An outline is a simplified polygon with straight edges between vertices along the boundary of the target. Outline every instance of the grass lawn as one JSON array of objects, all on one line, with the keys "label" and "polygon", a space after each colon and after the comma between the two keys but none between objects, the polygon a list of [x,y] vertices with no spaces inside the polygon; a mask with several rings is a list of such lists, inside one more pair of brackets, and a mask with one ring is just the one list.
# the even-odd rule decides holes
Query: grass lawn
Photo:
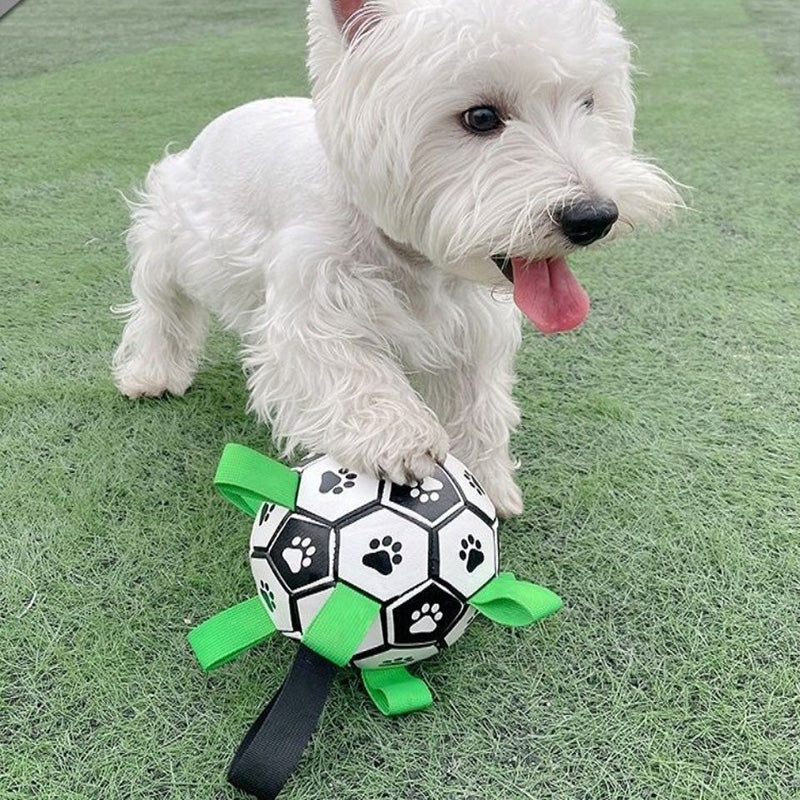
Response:
[{"label": "grass lawn", "polygon": [[[579,269],[595,305],[589,324],[577,335],[547,341],[529,331],[519,361],[518,396],[524,419],[515,441],[526,499],[526,516],[503,527],[504,566],[553,588],[567,600],[564,612],[537,628],[516,633],[479,621],[456,648],[421,668],[438,701],[428,713],[388,722],[373,710],[353,674],[338,679],[316,739],[285,795],[288,800],[782,800],[800,797],[800,416],[800,60],[800,5],[787,0],[620,0],[621,14],[639,48],[640,144],[692,189],[693,211],[663,232],[617,243],[580,259]],[[210,481],[222,443],[234,439],[267,450],[269,435],[244,413],[244,386],[232,339],[216,333],[194,390],[181,399],[131,403],[117,396],[107,366],[120,330],[108,307],[127,298],[123,240],[127,214],[119,194],[141,178],[169,140],[184,147],[208,119],[255,96],[305,93],[303,11],[300,0],[138,0],[27,0],[0,25],[0,800],[218,800],[238,796],[225,784],[225,765],[245,730],[285,675],[295,645],[279,640],[206,678],[195,664],[184,639],[191,625],[254,593],[246,559],[247,521],[215,494]]]}]

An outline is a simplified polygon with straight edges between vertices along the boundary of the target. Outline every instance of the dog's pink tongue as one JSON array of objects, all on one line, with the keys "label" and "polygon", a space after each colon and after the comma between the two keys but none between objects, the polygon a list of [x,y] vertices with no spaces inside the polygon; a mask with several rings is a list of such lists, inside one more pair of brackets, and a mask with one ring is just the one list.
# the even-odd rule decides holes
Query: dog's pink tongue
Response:
[{"label": "dog's pink tongue", "polygon": [[517,305],[542,334],[551,334],[569,331],[578,327],[588,316],[590,309],[590,301],[587,293],[570,270],[564,257],[538,261],[530,261],[514,257],[512,261],[514,280],[514,298]]}]

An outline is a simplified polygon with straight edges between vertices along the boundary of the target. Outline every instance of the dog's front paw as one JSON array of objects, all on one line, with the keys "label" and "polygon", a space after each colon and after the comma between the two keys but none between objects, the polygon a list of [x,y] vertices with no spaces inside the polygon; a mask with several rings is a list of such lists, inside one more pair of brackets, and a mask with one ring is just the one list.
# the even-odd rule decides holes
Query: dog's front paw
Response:
[{"label": "dog's front paw", "polygon": [[388,454],[377,460],[376,467],[378,474],[397,484],[411,485],[433,475],[438,463],[443,462],[447,454],[447,445],[438,443],[422,444],[392,454]]},{"label": "dog's front paw", "polygon": [[193,378],[193,370],[174,368],[169,370],[143,358],[137,358],[132,361],[120,364],[114,370],[115,383],[122,394],[132,399],[147,397],[159,397],[165,394],[170,394],[176,396],[182,396],[191,385]]},{"label": "dog's front paw", "polygon": [[329,452],[342,463],[359,467],[363,470],[401,485],[410,485],[433,475],[438,463],[443,463],[449,450],[449,439],[443,428],[432,418],[428,420],[415,419],[412,423],[400,420],[381,426],[380,431],[355,443],[349,443],[343,448],[332,442]]},{"label": "dog's front paw", "polygon": [[523,509],[523,499],[521,491],[511,474],[502,469],[495,470],[487,467],[475,471],[478,480],[495,506],[499,517],[505,519],[521,516]]}]

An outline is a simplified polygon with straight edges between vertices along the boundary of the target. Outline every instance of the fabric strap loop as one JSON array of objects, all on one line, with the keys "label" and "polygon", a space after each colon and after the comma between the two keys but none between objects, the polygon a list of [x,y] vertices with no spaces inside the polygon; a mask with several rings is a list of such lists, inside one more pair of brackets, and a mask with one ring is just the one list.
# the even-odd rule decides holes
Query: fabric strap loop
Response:
[{"label": "fabric strap loop", "polygon": [[498,575],[470,599],[469,603],[490,620],[511,627],[525,626],[539,621],[559,611],[563,605],[561,598],[549,589],[524,581],[520,581],[511,572],[503,572]]},{"label": "fabric strap loop", "polygon": [[362,679],[366,690],[380,712],[386,716],[394,716],[424,710],[430,707],[433,701],[429,688],[421,679],[410,674],[405,667],[398,667],[362,670]]},{"label": "fabric strap loop", "polygon": [[380,611],[380,604],[344,584],[339,583],[313,621],[303,637],[303,644],[338,666],[343,667],[352,659],[368,630]]},{"label": "fabric strap loop", "polygon": [[224,497],[251,517],[255,517],[261,505],[265,502],[271,502],[291,510],[295,509],[300,476],[288,467],[249,448],[235,443],[228,443],[225,447],[217,467],[214,483]]},{"label": "fabric strap loop", "polygon": [[205,621],[190,631],[187,638],[203,670],[208,671],[214,670],[270,637],[276,629],[260,598],[256,596],[224,611]]},{"label": "fabric strap loop", "polygon": [[263,800],[274,800],[296,767],[317,725],[338,666],[344,666],[351,660],[380,610],[381,605],[343,584],[337,584],[332,593],[314,619],[305,635],[288,676],[280,689],[248,731],[230,765],[228,779],[232,785]]}]

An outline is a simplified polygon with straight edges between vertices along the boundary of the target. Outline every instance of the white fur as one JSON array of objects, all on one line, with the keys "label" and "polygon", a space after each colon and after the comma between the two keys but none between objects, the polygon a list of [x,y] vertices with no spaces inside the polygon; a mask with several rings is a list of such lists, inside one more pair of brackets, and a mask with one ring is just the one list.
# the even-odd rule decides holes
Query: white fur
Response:
[{"label": "white fur", "polygon": [[[254,101],[214,120],[185,152],[169,155],[150,169],[128,235],[134,299],[114,366],[118,388],[129,397],[182,393],[190,386],[203,349],[209,311],[242,337],[251,406],[288,452],[296,448],[327,452],[345,464],[407,482],[427,476],[449,449],[475,471],[503,515],[518,514],[522,507],[507,443],[519,416],[511,397],[513,356],[520,342],[519,319],[504,278],[489,256],[503,252],[543,259],[572,250],[553,221],[553,211],[573,200],[600,196],[615,200],[621,213],[615,230],[660,218],[678,199],[662,172],[632,153],[634,110],[630,81],[629,47],[608,5],[601,0],[382,0],[361,6],[358,0],[311,0],[309,23],[313,100],[290,98]],[[459,125],[460,114],[473,105],[500,104],[509,119],[502,136],[476,137]],[[581,104],[591,92],[596,104],[591,114]]]}]

